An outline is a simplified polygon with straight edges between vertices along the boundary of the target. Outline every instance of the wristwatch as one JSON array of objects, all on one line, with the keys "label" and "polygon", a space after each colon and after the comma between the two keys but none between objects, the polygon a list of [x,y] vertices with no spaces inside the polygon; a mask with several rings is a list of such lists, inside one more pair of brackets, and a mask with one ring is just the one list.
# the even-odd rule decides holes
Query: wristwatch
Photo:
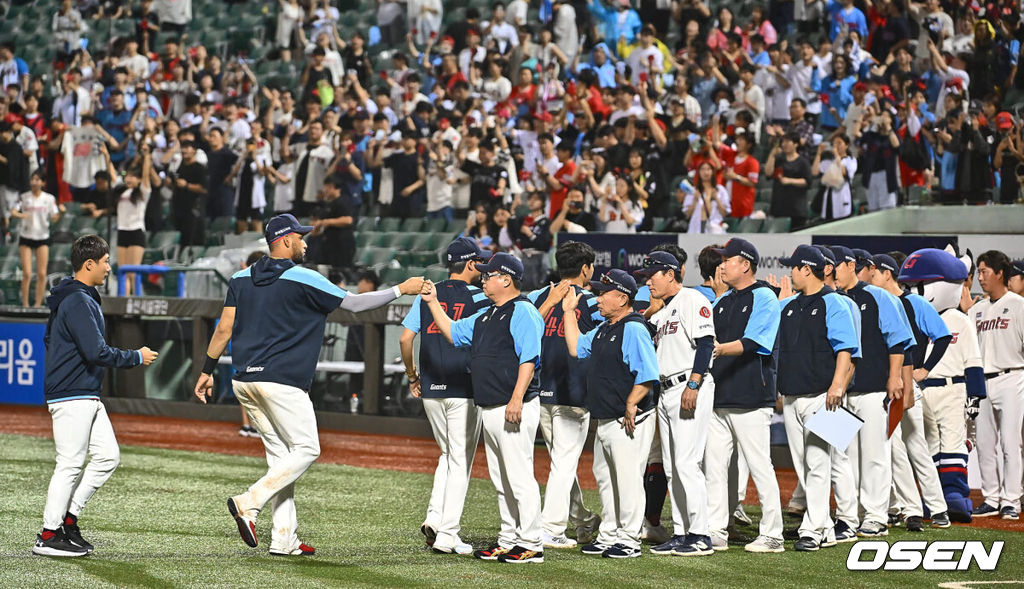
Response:
[{"label": "wristwatch", "polygon": [[689,380],[686,384],[687,389],[691,390],[696,391],[700,389],[702,383],[694,380]]}]

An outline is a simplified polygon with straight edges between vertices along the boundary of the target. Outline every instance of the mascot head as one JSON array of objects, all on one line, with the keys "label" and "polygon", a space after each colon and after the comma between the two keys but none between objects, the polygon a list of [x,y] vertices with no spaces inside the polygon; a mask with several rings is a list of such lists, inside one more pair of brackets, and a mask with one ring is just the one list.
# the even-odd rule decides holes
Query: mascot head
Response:
[{"label": "mascot head", "polygon": [[939,313],[958,306],[961,298],[963,281],[968,278],[970,267],[970,252],[963,258],[958,258],[953,252],[930,248],[914,251],[904,262],[897,278],[898,282],[908,285],[911,291],[923,296]]}]

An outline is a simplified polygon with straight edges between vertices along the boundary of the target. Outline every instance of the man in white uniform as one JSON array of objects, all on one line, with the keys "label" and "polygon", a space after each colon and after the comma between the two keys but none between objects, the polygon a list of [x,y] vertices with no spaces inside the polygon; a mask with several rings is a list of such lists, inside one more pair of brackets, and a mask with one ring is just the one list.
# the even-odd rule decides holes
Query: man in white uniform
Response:
[{"label": "man in white uniform", "polygon": [[709,533],[707,510],[707,486],[701,464],[704,455],[714,398],[714,383],[708,372],[714,345],[714,326],[711,316],[711,304],[697,290],[681,288],[685,269],[675,257],[666,252],[657,251],[649,254],[637,274],[646,277],[652,299],[661,302],[661,308],[648,317],[657,329],[655,339],[662,391],[658,407],[658,415],[664,464],[669,486],[673,523],[673,537],[668,541],[652,548],[652,554],[686,556],[706,556],[714,553]]},{"label": "man in white uniform", "polygon": [[981,402],[977,428],[978,455],[981,469],[984,503],[975,509],[974,515],[980,517],[999,515],[1006,520],[1018,520],[1022,493],[1022,445],[1021,428],[1024,417],[1024,298],[1008,290],[1007,285],[1013,266],[1005,253],[992,250],[978,256],[978,281],[988,298],[978,302],[970,311],[976,325],[983,361],[988,397]]}]

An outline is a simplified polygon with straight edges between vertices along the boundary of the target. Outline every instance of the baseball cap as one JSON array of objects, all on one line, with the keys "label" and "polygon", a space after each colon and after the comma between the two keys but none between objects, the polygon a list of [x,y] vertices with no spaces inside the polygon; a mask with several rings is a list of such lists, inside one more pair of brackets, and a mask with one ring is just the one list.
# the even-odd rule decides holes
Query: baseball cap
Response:
[{"label": "baseball cap", "polygon": [[721,248],[715,248],[712,250],[719,254],[724,258],[740,256],[748,260],[755,265],[759,263],[759,255],[754,245],[750,242],[741,238],[732,238]]},{"label": "baseball cap", "polygon": [[866,267],[875,265],[872,258],[872,254],[866,250],[858,248],[854,248],[852,251],[856,257],[856,269],[858,272]]},{"label": "baseball cap", "polygon": [[487,260],[490,256],[482,251],[477,243],[474,239],[467,237],[460,237],[449,244],[446,254],[447,263],[457,263],[472,260]]},{"label": "baseball cap", "polygon": [[608,272],[601,275],[600,279],[590,281],[591,288],[594,292],[599,293],[615,290],[625,293],[632,298],[638,293],[638,287],[634,278],[624,271],[619,269],[613,269]]},{"label": "baseball cap", "polygon": [[995,117],[996,125],[998,130],[1008,130],[1012,128],[1014,123],[1012,115],[1008,112],[999,112]]},{"label": "baseball cap", "polygon": [[900,267],[891,256],[884,254],[873,255],[872,259],[874,266],[881,270],[888,270],[895,276],[898,274]]},{"label": "baseball cap", "polygon": [[273,217],[267,224],[264,232],[268,245],[291,233],[296,233],[303,235],[310,233],[314,228],[310,226],[301,225],[297,219],[291,214],[286,213]]},{"label": "baseball cap", "polygon": [[1010,273],[1010,277],[1018,275],[1024,277],[1024,260],[1016,260],[1012,262],[1012,267]]},{"label": "baseball cap", "polygon": [[677,258],[668,252],[660,251],[655,251],[647,255],[643,262],[643,268],[638,270],[634,271],[634,275],[648,276],[663,270],[673,270],[677,271],[682,268]]},{"label": "baseball cap", "polygon": [[524,266],[520,260],[508,253],[500,252],[495,254],[484,264],[478,265],[477,268],[481,273],[499,272],[507,274],[517,280],[521,280],[524,272]]},{"label": "baseball cap", "polygon": [[796,267],[807,266],[813,269],[823,269],[826,261],[821,252],[813,246],[805,244],[798,245],[791,256],[787,257],[781,257],[779,260],[780,264],[786,267]]},{"label": "baseball cap", "polygon": [[947,251],[933,248],[925,248],[915,251],[907,258],[899,272],[897,280],[901,282],[961,281],[967,279],[968,275],[966,266],[955,256]]},{"label": "baseball cap", "polygon": [[849,248],[839,245],[834,245],[829,248],[836,259],[837,263],[857,262],[857,255]]},{"label": "baseball cap", "polygon": [[817,249],[825,260],[826,265],[830,265],[835,266],[837,261],[835,254],[826,246],[822,245],[815,245],[811,246]]}]

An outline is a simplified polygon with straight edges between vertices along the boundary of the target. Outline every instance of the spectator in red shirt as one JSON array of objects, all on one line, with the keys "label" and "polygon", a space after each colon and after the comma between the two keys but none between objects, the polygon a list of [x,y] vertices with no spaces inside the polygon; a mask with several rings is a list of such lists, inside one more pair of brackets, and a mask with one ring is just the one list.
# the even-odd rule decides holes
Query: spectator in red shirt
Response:
[{"label": "spectator in red shirt", "polygon": [[751,154],[755,145],[752,134],[747,133],[741,133],[736,136],[735,143],[737,151],[732,165],[725,168],[723,178],[727,181],[731,196],[731,217],[740,218],[747,217],[752,214],[756,193],[756,189],[760,168],[759,162]]},{"label": "spectator in red shirt", "polygon": [[541,173],[550,191],[548,202],[548,214],[551,219],[555,218],[561,209],[569,186],[573,185],[573,180],[576,170],[576,163],[572,160],[573,146],[569,141],[563,140],[557,146],[555,150],[556,156],[561,165],[554,175],[547,174],[542,165],[537,171]]}]

